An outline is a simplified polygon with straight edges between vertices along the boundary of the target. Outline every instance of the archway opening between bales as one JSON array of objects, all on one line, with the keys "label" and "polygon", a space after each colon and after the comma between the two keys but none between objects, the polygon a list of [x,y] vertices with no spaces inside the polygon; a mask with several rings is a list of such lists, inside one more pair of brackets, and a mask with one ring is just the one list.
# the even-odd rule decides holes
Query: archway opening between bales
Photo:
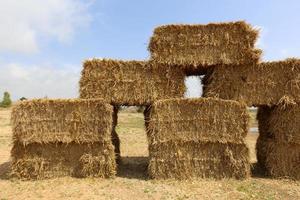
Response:
[{"label": "archway opening between bales", "polygon": [[139,107],[133,106],[127,107],[123,107],[114,108],[114,117],[113,137],[112,137],[116,152],[116,157],[118,166],[117,171],[117,176],[121,177],[143,179],[147,179],[147,170],[149,159],[148,144],[145,126],[144,111],[145,107]]}]

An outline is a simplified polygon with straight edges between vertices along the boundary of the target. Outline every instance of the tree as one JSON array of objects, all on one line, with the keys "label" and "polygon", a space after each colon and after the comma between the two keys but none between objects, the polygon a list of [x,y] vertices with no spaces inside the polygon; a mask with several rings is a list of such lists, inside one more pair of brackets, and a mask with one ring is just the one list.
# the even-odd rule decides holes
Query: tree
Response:
[{"label": "tree", "polygon": [[7,107],[11,106],[12,102],[10,96],[11,95],[7,92],[4,92],[4,94],[2,102],[0,104],[1,107],[7,108]]}]

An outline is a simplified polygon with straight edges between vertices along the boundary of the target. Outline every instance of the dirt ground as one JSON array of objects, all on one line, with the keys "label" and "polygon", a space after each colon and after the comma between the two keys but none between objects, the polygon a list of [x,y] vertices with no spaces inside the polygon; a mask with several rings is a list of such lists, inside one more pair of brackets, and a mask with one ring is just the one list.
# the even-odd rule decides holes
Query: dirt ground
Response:
[{"label": "dirt ground", "polygon": [[[88,178],[82,179],[67,177],[48,180],[36,181],[26,181],[12,180],[8,179],[10,160],[11,138],[10,109],[0,109],[0,199],[122,199],[126,200],[143,199],[240,199],[300,199],[300,181],[295,181],[282,179],[276,180],[264,177],[256,173],[250,179],[242,181],[232,180],[196,180],[184,181],[168,180],[162,181],[148,180],[146,174],[147,160],[148,150],[142,114],[127,112],[121,112],[119,115],[119,123],[117,130],[121,139],[121,148],[123,164],[118,171],[117,178],[105,180],[107,179]],[[250,149],[251,160],[254,164],[256,160],[254,147],[258,133],[249,133],[246,139]]]}]

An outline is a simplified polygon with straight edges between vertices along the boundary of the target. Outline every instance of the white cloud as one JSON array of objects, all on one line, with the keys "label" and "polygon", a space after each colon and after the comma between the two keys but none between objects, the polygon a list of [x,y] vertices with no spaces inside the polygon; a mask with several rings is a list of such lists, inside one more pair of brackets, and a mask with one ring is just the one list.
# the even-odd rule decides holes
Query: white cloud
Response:
[{"label": "white cloud", "polygon": [[16,100],[23,96],[27,98],[42,98],[46,96],[50,98],[71,98],[78,97],[78,85],[80,74],[80,67],[69,65],[63,67],[59,69],[46,65],[33,65],[25,66],[17,63],[13,63],[5,64],[1,63],[0,68],[0,98],[4,91],[9,91],[13,99]]},{"label": "white cloud", "polygon": [[38,42],[38,38],[53,38],[61,42],[67,42],[71,40],[74,34],[76,29],[88,25],[91,21],[91,16],[88,12],[88,8],[92,1],[66,0],[0,0],[0,51],[9,51],[25,53],[32,53],[37,52],[39,47]]}]

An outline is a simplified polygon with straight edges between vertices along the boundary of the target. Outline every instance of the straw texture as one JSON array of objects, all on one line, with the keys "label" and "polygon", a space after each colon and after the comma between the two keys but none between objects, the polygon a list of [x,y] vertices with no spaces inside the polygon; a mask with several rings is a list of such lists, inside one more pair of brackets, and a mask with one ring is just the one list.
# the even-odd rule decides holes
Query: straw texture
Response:
[{"label": "straw texture", "polygon": [[154,62],[134,61],[127,61],[104,59],[94,59],[85,61],[80,82],[80,98],[102,98],[107,102],[117,106],[126,105],[130,106],[149,105],[155,100],[168,98],[183,97],[185,90],[184,80],[185,76],[184,72],[179,68],[160,64],[155,64]]},{"label": "straw texture", "polygon": [[210,66],[221,64],[230,65],[238,65],[248,63],[257,63],[260,57],[261,50],[253,48],[258,36],[258,31],[253,28],[248,24],[242,21],[237,22],[221,23],[213,23],[205,25],[166,25],[158,27],[155,29],[148,48],[151,54],[151,59],[161,63],[165,63],[173,65],[180,65],[187,73],[192,74],[196,72],[202,71]]},{"label": "straw texture", "polygon": [[300,89],[299,85],[300,81],[300,59],[288,59],[284,61],[268,62],[255,65],[226,66],[220,65],[210,70],[203,80],[204,89],[203,94],[204,97],[218,97],[222,99],[227,99],[245,102],[248,106],[273,105],[277,105],[282,97],[287,96],[291,99],[296,101],[300,101]]},{"label": "straw texture", "polygon": [[246,178],[249,174],[249,166],[248,149],[244,143],[244,139],[247,133],[249,116],[247,113],[246,106],[234,101],[221,100],[210,98],[201,98],[197,99],[174,99],[162,100],[155,102],[149,110],[145,111],[145,118],[149,120],[146,124],[149,147],[150,164],[148,169],[150,177],[160,179],[173,178],[178,179],[197,178],[195,177],[206,178]]},{"label": "straw texture", "polygon": [[18,104],[13,108],[12,115],[13,137],[13,147],[11,152],[12,160],[12,176],[22,179],[41,179],[64,176],[70,176],[83,177],[92,176],[105,178],[114,176],[116,172],[116,167],[114,149],[111,138],[113,109],[111,105],[106,104],[103,100],[95,99],[85,100],[81,99],[67,100],[60,100],[36,99],[38,100],[24,101]]},{"label": "straw texture", "polygon": [[260,107],[257,118],[258,118],[260,135],[257,141],[256,147],[258,163],[267,174],[273,177],[282,177],[296,179],[300,179],[300,147],[299,138],[300,130],[298,126],[299,116],[299,104],[291,101],[284,97],[277,106],[267,107],[268,106]]},{"label": "straw texture", "polygon": [[110,140],[112,121],[112,107],[101,100],[53,100],[35,99],[37,100],[26,101],[22,101],[13,108],[11,120],[13,129],[13,140],[16,142],[23,143],[24,145],[32,143],[41,143],[60,142],[67,143],[74,142],[79,143],[90,142],[105,141]]},{"label": "straw texture", "polygon": [[41,144],[33,143],[26,146],[19,143],[14,143],[12,151],[12,163],[11,176],[26,180],[33,179],[31,180],[66,176],[85,177],[91,176],[104,178],[113,177],[116,173],[115,169],[116,167],[112,145],[98,142],[91,144],[79,144],[74,142],[69,144],[57,143]]}]

